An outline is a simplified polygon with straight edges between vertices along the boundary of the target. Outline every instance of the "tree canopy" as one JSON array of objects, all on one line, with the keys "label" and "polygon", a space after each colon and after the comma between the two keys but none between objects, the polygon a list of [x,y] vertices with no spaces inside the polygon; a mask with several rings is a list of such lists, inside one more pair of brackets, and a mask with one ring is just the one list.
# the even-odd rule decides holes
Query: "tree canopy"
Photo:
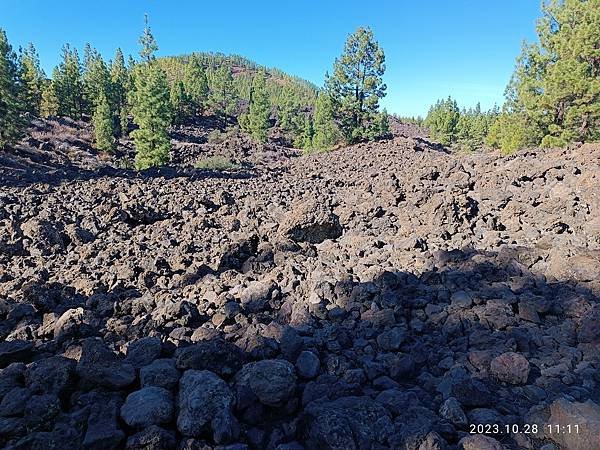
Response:
[{"label": "tree canopy", "polygon": [[[511,142],[512,147],[520,147],[530,144],[540,144],[544,146],[561,146],[574,141],[584,142],[600,139],[600,0],[551,0],[542,4],[543,14],[537,25],[538,43],[525,43],[517,60],[515,71],[507,88],[505,113],[519,116],[510,120],[503,116],[503,124],[509,126],[502,129],[495,127],[499,137],[494,142]],[[531,142],[530,136],[541,137]],[[527,129],[527,133],[522,132],[523,127]]]},{"label": "tree canopy", "polygon": [[270,117],[271,107],[266,89],[266,73],[262,70],[258,72],[253,81],[251,95],[249,111],[247,119],[249,132],[258,142],[266,142],[267,138],[267,131],[270,125],[269,121]]},{"label": "tree canopy", "polygon": [[7,37],[4,30],[0,29],[0,150],[16,141],[21,136],[24,126],[24,122],[21,116],[23,110],[23,106],[20,101],[19,88],[19,76],[16,55],[8,41]]},{"label": "tree canopy", "polygon": [[350,142],[355,142],[369,137],[369,127],[376,118],[379,106],[379,100],[386,95],[386,86],[382,78],[385,71],[385,55],[377,42],[371,29],[360,27],[346,41],[343,54],[335,61],[332,75],[326,78],[326,87],[332,99],[334,107],[334,115],[346,140]]},{"label": "tree canopy", "polygon": [[136,148],[135,166],[139,169],[161,166],[169,160],[170,140],[167,129],[171,122],[170,93],[166,75],[153,56],[158,47],[152,35],[146,16],[146,25],[140,41],[142,47],[139,55],[143,58],[142,64],[136,65],[134,73],[134,90],[132,98],[133,105],[132,109],[134,121],[138,128],[132,132]]},{"label": "tree canopy", "polygon": [[41,68],[40,63],[39,56],[33,44],[34,43],[30,43],[21,53],[19,62],[20,68],[21,92],[21,101],[24,109],[34,116],[39,115],[42,101],[42,93],[46,77],[44,72]]}]

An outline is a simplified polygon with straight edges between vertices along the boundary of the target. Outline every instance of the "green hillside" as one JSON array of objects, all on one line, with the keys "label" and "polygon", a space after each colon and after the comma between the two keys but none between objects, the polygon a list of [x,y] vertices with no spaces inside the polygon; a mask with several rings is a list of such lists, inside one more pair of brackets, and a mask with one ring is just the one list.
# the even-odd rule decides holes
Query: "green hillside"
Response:
[{"label": "green hillside", "polygon": [[[299,77],[290,75],[276,68],[269,68],[262,66],[251,60],[239,55],[226,55],[221,53],[203,52],[197,52],[193,54],[199,58],[206,72],[209,83],[216,69],[224,65],[230,68],[233,74],[235,91],[241,100],[249,101],[253,76],[261,69],[267,73],[266,85],[270,103],[276,106],[282,106],[286,98],[292,97],[295,104],[311,109],[316,100],[318,89],[316,85]],[[158,58],[157,59],[166,74],[170,84],[183,80],[185,69],[191,55],[181,55]]]}]

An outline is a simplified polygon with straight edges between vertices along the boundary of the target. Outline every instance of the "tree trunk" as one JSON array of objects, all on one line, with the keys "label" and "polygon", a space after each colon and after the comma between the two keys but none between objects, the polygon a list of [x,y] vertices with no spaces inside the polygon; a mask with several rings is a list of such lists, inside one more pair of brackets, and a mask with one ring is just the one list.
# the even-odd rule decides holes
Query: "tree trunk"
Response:
[{"label": "tree trunk", "polygon": [[586,136],[588,132],[589,126],[589,113],[586,113],[583,118],[583,120],[579,130],[579,139],[581,142],[585,142]]}]

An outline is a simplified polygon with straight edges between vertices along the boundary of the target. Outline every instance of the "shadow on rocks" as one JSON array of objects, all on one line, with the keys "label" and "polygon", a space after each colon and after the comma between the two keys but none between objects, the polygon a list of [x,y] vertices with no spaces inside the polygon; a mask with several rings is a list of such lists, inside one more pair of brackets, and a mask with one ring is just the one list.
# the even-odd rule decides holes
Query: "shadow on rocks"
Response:
[{"label": "shadow on rocks", "polygon": [[115,178],[133,179],[137,177],[146,178],[161,178],[165,179],[186,178],[193,180],[201,180],[209,178],[232,179],[247,179],[256,177],[255,171],[251,168],[247,168],[228,171],[223,171],[165,166],[160,168],[153,168],[138,172],[131,169],[122,169],[109,166],[102,166],[92,169],[88,169],[69,164],[62,161],[39,161],[31,160],[31,156],[24,155],[25,161],[19,161],[7,155],[0,155],[0,187],[12,188],[16,187],[21,188],[37,184],[47,184],[53,186],[68,182],[96,180],[108,177]]},{"label": "shadow on rocks", "polygon": [[[159,302],[160,292],[144,293],[129,288],[82,297],[71,287],[43,283],[22,288],[24,298],[18,303],[1,300],[2,336],[0,347],[0,445],[14,449],[37,448],[218,449],[415,449],[492,448],[534,448],[551,441],[567,449],[594,436],[600,425],[599,388],[600,307],[597,295],[584,281],[552,282],[530,272],[519,248],[493,253],[465,249],[434,252],[431,268],[421,274],[385,270],[368,280],[357,281],[353,273],[334,281],[323,279],[308,298],[296,299],[286,287],[254,285],[222,302],[216,298],[202,300],[203,306],[186,300]],[[578,436],[553,436],[547,433],[547,423],[576,423],[586,420]],[[477,425],[496,424],[504,434],[471,435]],[[505,433],[507,427],[536,423],[539,433]]]}]

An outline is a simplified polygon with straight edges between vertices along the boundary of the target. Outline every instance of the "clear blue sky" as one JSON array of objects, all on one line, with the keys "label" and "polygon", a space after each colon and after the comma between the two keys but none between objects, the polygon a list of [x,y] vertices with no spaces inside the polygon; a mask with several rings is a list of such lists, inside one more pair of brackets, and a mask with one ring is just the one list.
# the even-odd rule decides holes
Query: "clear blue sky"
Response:
[{"label": "clear blue sky", "polygon": [[461,105],[471,105],[479,101],[486,108],[503,101],[503,92],[512,70],[523,39],[535,40],[535,22],[541,8],[538,0],[513,0],[491,1],[484,0],[354,1],[304,0],[300,1],[104,0],[100,1],[66,0],[62,1],[0,0],[0,27],[4,28],[13,47],[24,46],[31,40],[39,50],[43,67],[49,75],[58,62],[61,46],[67,42],[81,49],[88,41],[108,59],[112,57],[116,48],[120,46],[126,54],[138,55],[137,39],[143,27],[143,14],[148,11],[152,29],[160,47],[158,55],[171,55],[202,51],[216,51],[240,54],[268,67],[277,67],[321,85],[325,71],[330,70],[334,58],[340,54],[347,35],[361,25],[369,25],[386,53],[388,94],[382,103],[389,111],[407,115],[425,114],[430,104],[438,98],[453,95]]}]

